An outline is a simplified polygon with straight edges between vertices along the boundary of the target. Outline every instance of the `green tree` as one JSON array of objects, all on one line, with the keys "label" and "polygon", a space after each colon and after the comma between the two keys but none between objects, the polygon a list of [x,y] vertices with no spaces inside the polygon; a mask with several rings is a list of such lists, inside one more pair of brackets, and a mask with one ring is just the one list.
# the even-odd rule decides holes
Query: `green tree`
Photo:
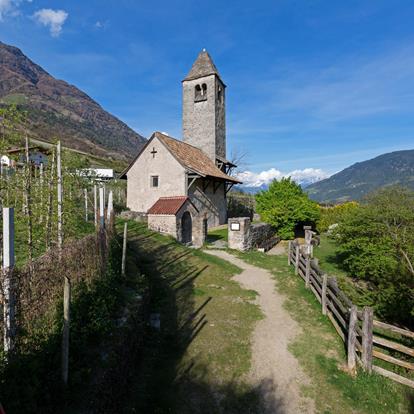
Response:
[{"label": "green tree", "polygon": [[400,187],[391,187],[379,191],[371,195],[359,206],[353,209],[342,219],[335,231],[335,236],[339,245],[339,255],[347,271],[353,276],[367,281],[371,289],[372,302],[376,308],[376,312],[385,318],[413,326],[414,306],[414,192]]},{"label": "green tree", "polygon": [[257,211],[261,216],[262,220],[274,226],[279,236],[284,239],[293,238],[295,229],[299,224],[315,222],[319,217],[320,212],[317,204],[311,200],[301,187],[289,178],[285,178],[280,181],[274,180],[266,191],[261,191],[256,195]]}]

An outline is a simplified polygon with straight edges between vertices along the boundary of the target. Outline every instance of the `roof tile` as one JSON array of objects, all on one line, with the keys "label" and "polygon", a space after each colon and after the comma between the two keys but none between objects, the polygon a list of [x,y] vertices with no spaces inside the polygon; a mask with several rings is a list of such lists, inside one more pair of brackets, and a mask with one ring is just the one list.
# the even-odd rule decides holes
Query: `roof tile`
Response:
[{"label": "roof tile", "polygon": [[158,199],[152,207],[148,210],[148,214],[155,215],[173,215],[177,214],[180,209],[185,203],[185,202],[190,199],[186,196],[174,196],[170,197],[162,197]]}]

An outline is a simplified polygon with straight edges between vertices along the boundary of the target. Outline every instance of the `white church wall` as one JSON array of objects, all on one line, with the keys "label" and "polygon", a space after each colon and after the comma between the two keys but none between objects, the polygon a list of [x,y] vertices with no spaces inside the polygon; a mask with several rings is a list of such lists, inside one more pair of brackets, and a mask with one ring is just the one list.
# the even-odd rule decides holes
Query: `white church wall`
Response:
[{"label": "white church wall", "polygon": [[[140,212],[147,212],[150,207],[161,197],[186,195],[185,178],[185,170],[157,138],[154,138],[127,173],[127,207],[133,211]],[[151,176],[158,176],[159,180],[158,187],[151,187]],[[155,154],[150,153],[155,150]]]}]

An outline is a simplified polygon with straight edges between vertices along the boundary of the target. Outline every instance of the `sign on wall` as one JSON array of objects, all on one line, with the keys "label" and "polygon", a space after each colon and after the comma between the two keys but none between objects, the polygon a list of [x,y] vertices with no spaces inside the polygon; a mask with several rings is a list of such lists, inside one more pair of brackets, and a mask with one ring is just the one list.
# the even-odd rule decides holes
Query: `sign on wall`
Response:
[{"label": "sign on wall", "polygon": [[232,222],[231,225],[230,229],[233,231],[240,231],[240,223],[238,222]]}]

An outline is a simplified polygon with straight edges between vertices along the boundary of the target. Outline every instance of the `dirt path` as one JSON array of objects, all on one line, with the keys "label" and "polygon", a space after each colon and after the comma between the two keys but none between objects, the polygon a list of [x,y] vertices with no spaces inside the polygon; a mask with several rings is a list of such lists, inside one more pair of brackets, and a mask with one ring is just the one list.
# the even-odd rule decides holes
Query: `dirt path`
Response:
[{"label": "dirt path", "polygon": [[299,327],[283,307],[284,297],[275,290],[275,283],[270,272],[246,263],[224,251],[208,251],[208,253],[217,256],[234,264],[243,269],[242,273],[233,278],[245,288],[254,290],[258,292],[257,301],[264,315],[264,319],[258,322],[255,328],[252,339],[252,366],[248,380],[255,386],[259,386],[266,406],[266,413],[281,414],[311,413],[315,412],[314,401],[301,396],[301,385],[307,384],[309,380],[301,369],[296,358],[288,351],[288,345],[300,331]]}]

